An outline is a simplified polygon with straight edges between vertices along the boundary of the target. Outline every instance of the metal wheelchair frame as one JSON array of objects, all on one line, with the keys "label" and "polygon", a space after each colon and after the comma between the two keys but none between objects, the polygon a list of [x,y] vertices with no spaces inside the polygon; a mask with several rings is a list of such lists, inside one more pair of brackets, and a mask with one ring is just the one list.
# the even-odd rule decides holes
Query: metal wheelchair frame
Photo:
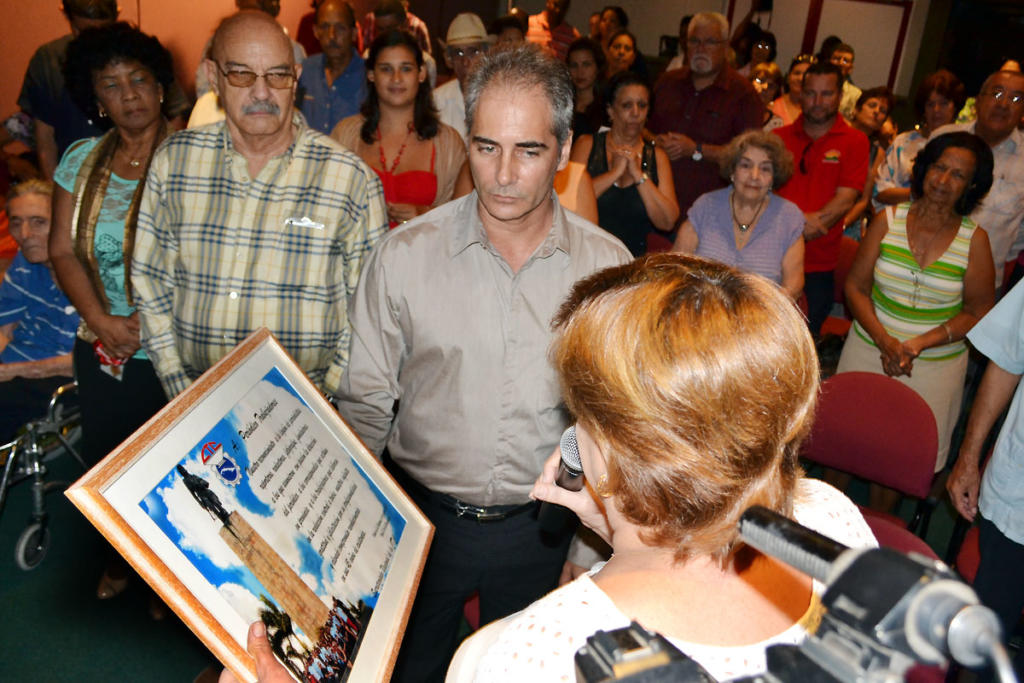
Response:
[{"label": "metal wheelchair frame", "polygon": [[20,535],[15,548],[15,561],[20,568],[27,571],[36,568],[45,557],[50,541],[44,495],[55,490],[63,490],[70,482],[44,481],[48,470],[45,463],[59,456],[63,450],[71,454],[86,472],[88,467],[74,446],[81,438],[80,413],[79,405],[68,399],[77,396],[77,384],[73,382],[60,387],[54,392],[44,416],[25,425],[25,432],[9,443],[0,445],[0,459],[6,451],[6,460],[0,480],[0,514],[3,508],[9,488],[27,479],[31,479],[32,511],[26,527]]}]

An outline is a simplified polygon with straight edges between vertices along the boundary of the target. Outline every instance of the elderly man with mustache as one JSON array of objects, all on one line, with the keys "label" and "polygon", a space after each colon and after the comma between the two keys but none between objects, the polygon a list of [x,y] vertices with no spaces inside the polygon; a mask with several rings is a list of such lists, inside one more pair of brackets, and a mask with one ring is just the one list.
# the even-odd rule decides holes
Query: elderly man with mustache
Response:
[{"label": "elderly man with mustache", "polygon": [[333,393],[349,360],[348,300],[355,290],[363,260],[388,229],[382,190],[377,175],[358,158],[326,136],[312,130],[292,107],[301,67],[295,64],[287,35],[269,14],[244,10],[225,19],[216,30],[206,69],[226,113],[225,121],[187,130],[169,140],[153,155],[146,188],[141,201],[131,279],[141,320],[141,339],[168,396],[174,397],[257,327],[268,327],[317,386]]},{"label": "elderly man with mustache", "polygon": [[657,135],[657,144],[665,150],[671,161],[676,194],[680,210],[680,220],[685,220],[689,208],[701,194],[727,186],[719,171],[719,158],[727,143],[738,134],[747,130],[761,127],[763,106],[751,83],[727,64],[729,30],[727,18],[715,11],[695,14],[687,29],[686,52],[688,63],[684,68],[666,72],[656,84],[652,94],[653,105],[648,121],[648,128]]}]

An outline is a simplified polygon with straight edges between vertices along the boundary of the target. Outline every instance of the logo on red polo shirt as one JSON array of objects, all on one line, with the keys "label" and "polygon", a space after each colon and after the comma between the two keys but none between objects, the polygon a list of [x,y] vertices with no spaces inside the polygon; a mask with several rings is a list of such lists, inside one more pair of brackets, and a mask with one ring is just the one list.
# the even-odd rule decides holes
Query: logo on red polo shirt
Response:
[{"label": "logo on red polo shirt", "polygon": [[822,159],[824,163],[840,163],[841,152],[837,149],[831,149],[826,151]]}]

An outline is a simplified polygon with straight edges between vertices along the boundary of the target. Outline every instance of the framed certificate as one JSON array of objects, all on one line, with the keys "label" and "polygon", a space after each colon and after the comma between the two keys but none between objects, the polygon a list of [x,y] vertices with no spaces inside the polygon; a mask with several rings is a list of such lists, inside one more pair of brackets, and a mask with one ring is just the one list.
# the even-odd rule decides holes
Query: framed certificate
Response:
[{"label": "framed certificate", "polygon": [[262,619],[275,654],[298,681],[389,679],[434,529],[267,330],[260,329],[244,341],[66,491],[72,501],[239,680],[256,680],[254,663],[245,650],[248,624]]}]

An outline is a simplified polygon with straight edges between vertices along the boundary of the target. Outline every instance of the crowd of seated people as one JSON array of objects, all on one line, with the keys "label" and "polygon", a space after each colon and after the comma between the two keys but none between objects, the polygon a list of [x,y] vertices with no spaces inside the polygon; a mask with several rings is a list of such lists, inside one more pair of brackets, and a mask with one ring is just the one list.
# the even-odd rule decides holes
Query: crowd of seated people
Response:
[{"label": "crowd of seated people", "polygon": [[[763,500],[809,524],[851,516],[841,529],[819,524],[858,545],[872,542],[842,496],[804,481],[793,459],[813,410],[817,370],[811,366],[823,319],[832,309],[843,232],[861,242],[843,290],[853,320],[837,369],[895,376],[925,398],[938,425],[937,473],[956,457],[953,430],[961,414],[969,358],[966,336],[1005,291],[1014,262],[1024,272],[1024,161],[1024,74],[1002,65],[975,92],[974,120],[955,124],[969,92],[951,68],[924,77],[911,101],[919,124],[894,137],[897,97],[884,85],[854,84],[855,47],[831,35],[818,54],[780,55],[775,35],[753,21],[758,2],[731,32],[724,16],[709,11],[682,18],[676,60],[645,59],[622,6],[604,6],[582,36],[567,18],[570,0],[549,0],[535,16],[517,10],[489,25],[470,11],[431,31],[402,0],[381,0],[361,18],[345,0],[313,0],[293,40],[276,21],[281,5],[273,0],[236,0],[238,13],[212,33],[200,61],[191,129],[179,132],[189,107],[167,50],[158,39],[118,19],[114,0],[65,0],[71,34],[40,48],[28,67],[19,103],[32,134],[3,133],[0,146],[15,183],[0,219],[11,239],[0,238],[0,266],[14,258],[0,291],[0,400],[13,392],[34,398],[4,412],[0,442],[13,435],[53,387],[73,373],[81,395],[86,460],[97,463],[261,321],[287,328],[301,365],[327,394],[341,391],[351,338],[345,311],[360,282],[361,267],[392,228],[397,240],[443,204],[479,201],[483,215],[491,210],[472,157],[501,153],[496,140],[473,134],[473,75],[494,56],[531,50],[554,62],[569,86],[571,142],[525,144],[496,172],[514,204],[518,174],[538,157],[555,157],[549,180],[559,211],[569,210],[614,237],[638,260],[580,281],[558,314],[552,362],[573,415],[590,487],[571,495],[551,487],[551,462],[539,474],[535,497],[566,504],[613,546],[615,557],[468,643],[451,674],[458,680],[522,680],[536,663],[558,667],[550,647],[574,649],[593,628],[635,615],[706,657],[710,669],[732,676],[759,670],[764,643],[801,639],[818,588],[785,576],[785,605],[766,587],[782,576],[777,566],[737,544],[729,514],[688,527],[663,521],[690,505],[736,510],[737,501]],[[723,469],[738,457],[764,456],[755,486],[748,471],[733,476],[727,497],[711,502],[697,489],[650,513],[645,491],[628,483],[653,459],[671,482],[695,465],[675,460],[699,446],[688,442],[651,449],[660,411],[620,387],[642,380],[680,382],[679,370],[755,335],[790,348],[787,370],[800,384],[765,400],[785,423],[749,427],[750,445],[701,451],[719,471],[701,474],[719,488]],[[323,230],[327,209],[314,206],[296,217],[274,214],[272,191],[317,186],[360,201],[322,199],[332,212],[345,203],[345,234],[297,264],[255,236],[249,270],[232,268],[228,251],[249,208],[216,206],[215,191],[181,187],[180,174],[218,164],[224,181],[263,189],[255,229],[300,218]],[[734,599],[744,596],[766,619],[744,632],[753,650],[718,632],[694,633],[691,613],[668,616],[657,606],[658,590],[696,595],[695,586],[712,576],[723,588],[700,608],[722,610],[722,628],[735,628]],[[580,599],[593,599],[600,613],[566,613],[564,643],[545,645],[530,666],[514,656],[531,624]],[[330,269],[331,314],[311,313],[294,300]],[[581,344],[597,335],[609,341],[604,352],[635,376],[614,376],[612,365],[587,367]],[[96,588],[101,600],[118,596],[130,580],[128,565],[112,559]],[[269,295],[248,288],[259,263],[282,275],[270,304],[239,304]],[[679,395],[721,392],[722,401],[762,399],[724,393],[732,378],[719,377],[715,386],[650,387]],[[656,329],[643,314],[681,331],[677,340],[629,338],[628,331]],[[45,291],[48,310],[19,307],[17,295],[29,283]],[[41,333],[37,322],[58,309],[64,337],[64,346]],[[609,424],[649,417],[621,444]],[[653,348],[674,349],[662,367],[644,365]],[[730,304],[719,310],[685,303],[697,294]],[[740,309],[762,322],[759,330],[735,328]],[[261,47],[269,41],[282,48],[281,62],[269,64]],[[873,489],[872,502],[891,510],[895,494]],[[216,148],[226,156],[216,163],[187,150]],[[601,316],[612,305],[639,317]],[[312,171],[325,158],[345,170]],[[47,232],[30,232],[42,209]],[[182,217],[184,207],[205,212],[201,220]],[[721,334],[705,340],[701,330],[713,323]],[[167,613],[157,599],[149,607],[155,619]],[[183,236],[194,223],[213,232]],[[594,397],[588,383],[614,393]],[[700,413],[684,401],[673,411]],[[44,351],[26,351],[46,336]]]}]

